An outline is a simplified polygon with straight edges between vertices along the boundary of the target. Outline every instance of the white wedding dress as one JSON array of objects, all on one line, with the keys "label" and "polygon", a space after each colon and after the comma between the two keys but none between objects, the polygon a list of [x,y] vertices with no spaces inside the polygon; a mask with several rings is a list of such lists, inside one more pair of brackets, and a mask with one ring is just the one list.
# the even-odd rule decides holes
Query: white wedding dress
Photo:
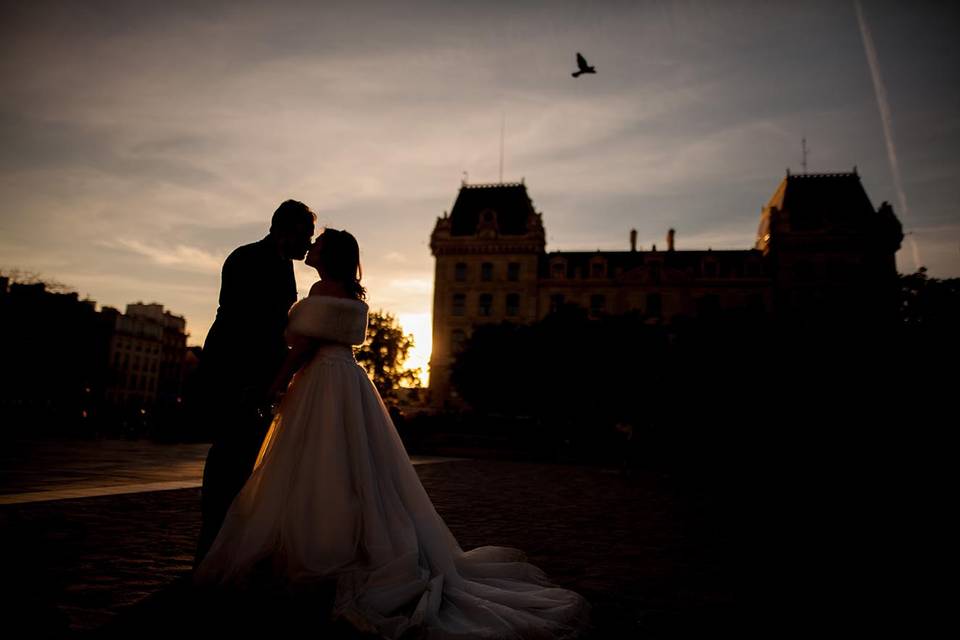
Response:
[{"label": "white wedding dress", "polygon": [[337,582],[333,617],[343,617],[359,628],[389,638],[412,636],[440,639],[570,638],[586,625],[588,606],[579,594],[552,585],[541,570],[525,562],[524,554],[516,549],[488,546],[464,552],[437,513],[418,478],[379,394],[353,356],[350,344],[361,344],[366,330],[367,305],[359,301],[317,296],[304,299],[292,307],[287,331],[323,340],[314,357],[293,379],[261,449],[254,472],[232,504],[216,540],[194,576],[199,584],[237,587],[258,579],[265,564],[272,577],[292,586],[330,580]]}]

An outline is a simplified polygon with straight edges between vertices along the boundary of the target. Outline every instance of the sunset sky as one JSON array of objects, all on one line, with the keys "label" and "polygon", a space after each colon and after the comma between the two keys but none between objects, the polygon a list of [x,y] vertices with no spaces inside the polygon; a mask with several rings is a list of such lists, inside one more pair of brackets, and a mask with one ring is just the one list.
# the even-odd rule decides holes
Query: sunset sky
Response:
[{"label": "sunset sky", "polygon": [[[662,242],[669,226],[677,229],[677,248],[750,248],[761,209],[788,168],[801,171],[801,137],[808,139],[810,171],[847,171],[856,165],[874,205],[890,200],[910,235],[897,259],[901,272],[925,265],[935,277],[960,276],[960,11],[956,2],[863,2],[862,23],[852,2],[235,2],[35,2],[3,2],[0,29],[0,271],[18,268],[58,280],[105,306],[156,301],[187,318],[191,344],[201,343],[215,314],[220,264],[233,248],[265,236],[273,209],[287,197],[305,201],[318,213],[318,225],[349,229],[359,239],[371,306],[394,312],[419,343],[414,364],[423,366],[429,354],[433,264],[427,241],[437,217],[451,208],[465,171],[470,183],[497,181],[501,124],[505,122],[505,181],[524,180],[548,231],[548,250],[626,249],[631,227],[644,248]],[[582,51],[599,74],[572,79],[575,52]],[[872,38],[880,101],[862,34]],[[314,281],[309,269],[297,263],[300,294]],[[892,146],[886,140],[880,105],[888,111]]]}]

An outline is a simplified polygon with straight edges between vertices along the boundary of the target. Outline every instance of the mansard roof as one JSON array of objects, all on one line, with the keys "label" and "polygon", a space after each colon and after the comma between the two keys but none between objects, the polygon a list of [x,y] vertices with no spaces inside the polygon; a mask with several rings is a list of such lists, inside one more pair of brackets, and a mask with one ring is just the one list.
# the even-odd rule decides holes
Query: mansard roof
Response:
[{"label": "mansard roof", "polygon": [[855,171],[849,173],[789,174],[784,178],[767,204],[767,208],[775,207],[780,210],[787,212],[794,223],[812,222],[815,226],[823,223],[834,224],[866,221],[876,212],[862,185],[859,175]]},{"label": "mansard roof", "polygon": [[471,184],[463,183],[450,214],[452,236],[468,236],[476,234],[482,212],[489,210],[495,212],[499,235],[522,235],[527,233],[528,221],[535,210],[523,183]]}]

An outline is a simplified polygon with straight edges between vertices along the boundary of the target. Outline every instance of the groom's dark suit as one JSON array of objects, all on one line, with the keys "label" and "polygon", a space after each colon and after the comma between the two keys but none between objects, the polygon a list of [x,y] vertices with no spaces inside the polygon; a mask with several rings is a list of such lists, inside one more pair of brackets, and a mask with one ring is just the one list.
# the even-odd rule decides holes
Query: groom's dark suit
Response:
[{"label": "groom's dark suit", "polygon": [[260,241],[240,247],[230,254],[223,265],[218,312],[204,344],[201,369],[204,392],[204,419],[214,428],[214,441],[207,458],[203,476],[202,505],[203,521],[197,555],[198,561],[205,555],[216,536],[229,506],[251,473],[262,441],[269,424],[268,419],[258,417],[257,412],[287,353],[284,335],[288,312],[297,296],[292,260],[284,258],[273,239],[269,236]]}]

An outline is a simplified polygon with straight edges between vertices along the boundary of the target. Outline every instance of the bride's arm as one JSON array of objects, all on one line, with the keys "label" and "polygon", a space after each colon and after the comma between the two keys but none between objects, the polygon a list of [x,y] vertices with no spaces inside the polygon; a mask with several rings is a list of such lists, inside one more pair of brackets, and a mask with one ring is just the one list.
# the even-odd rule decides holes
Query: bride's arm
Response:
[{"label": "bride's arm", "polygon": [[319,339],[311,338],[296,334],[288,334],[289,349],[287,355],[267,393],[267,399],[270,403],[281,393],[285,390],[290,380],[299,369],[310,360],[318,348],[324,341]]}]

